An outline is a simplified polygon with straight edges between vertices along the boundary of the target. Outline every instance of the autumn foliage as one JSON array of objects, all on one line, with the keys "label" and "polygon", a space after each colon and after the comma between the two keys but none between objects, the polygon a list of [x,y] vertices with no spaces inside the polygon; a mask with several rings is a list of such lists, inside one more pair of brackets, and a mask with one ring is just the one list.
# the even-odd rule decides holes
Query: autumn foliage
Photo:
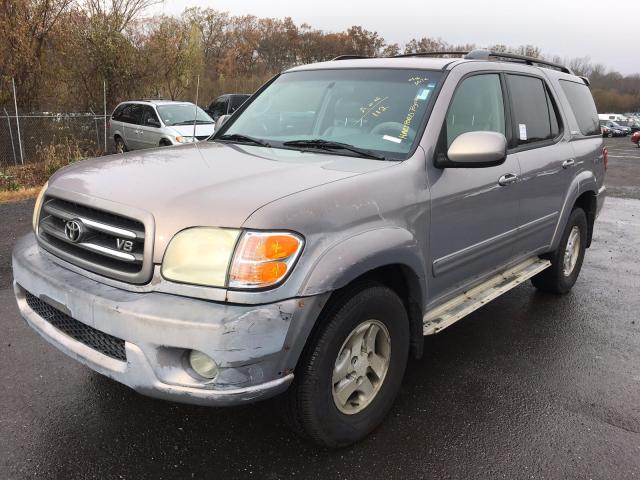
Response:
[{"label": "autumn foliage", "polygon": [[[209,8],[190,8],[178,16],[148,16],[148,8],[157,0],[3,0],[0,4],[0,107],[12,108],[11,78],[15,78],[20,111],[103,111],[103,81],[106,81],[108,110],[126,98],[161,97],[176,99],[194,99],[196,79],[200,78],[201,105],[222,92],[251,92],[274,74],[294,65],[327,60],[342,54],[385,56],[407,53],[456,49],[469,50],[475,45],[452,45],[441,39],[430,38],[427,31],[421,38],[408,39],[404,45],[390,44],[380,35],[361,26],[354,26],[342,32],[326,32],[306,24],[298,25],[289,18],[279,19],[236,16]],[[640,75],[625,76],[589,62],[587,57],[568,61],[576,72],[590,77],[598,106],[601,111],[640,111]],[[496,44],[488,47],[498,50],[509,50],[533,56],[543,56],[535,46],[508,47],[499,43],[500,39],[496,37]]]}]

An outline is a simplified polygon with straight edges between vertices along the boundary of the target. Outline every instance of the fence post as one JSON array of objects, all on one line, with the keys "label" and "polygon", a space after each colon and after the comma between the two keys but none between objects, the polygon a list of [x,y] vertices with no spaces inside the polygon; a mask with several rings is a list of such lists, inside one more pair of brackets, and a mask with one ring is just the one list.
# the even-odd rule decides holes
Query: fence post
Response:
[{"label": "fence post", "polygon": [[24,159],[22,145],[20,127],[19,116],[18,118],[17,98],[15,84],[15,80],[12,76],[12,81],[14,100],[14,105],[16,118],[17,128],[18,140],[21,162],[21,164],[24,165]]},{"label": "fence post", "polygon": [[89,109],[94,119],[94,123],[96,134],[96,145],[99,150],[100,144],[100,134],[97,119],[98,117],[94,111],[90,108]]},{"label": "fence post", "polygon": [[8,127],[11,140],[12,151],[14,160],[14,165],[17,165],[17,161],[16,157],[15,146],[13,137],[11,124],[9,116],[7,111],[6,108],[3,108],[5,115],[7,119]]},{"label": "fence post", "polygon": [[104,154],[108,153],[107,152],[107,114],[106,93],[106,80],[103,79],[103,96],[104,118]]}]

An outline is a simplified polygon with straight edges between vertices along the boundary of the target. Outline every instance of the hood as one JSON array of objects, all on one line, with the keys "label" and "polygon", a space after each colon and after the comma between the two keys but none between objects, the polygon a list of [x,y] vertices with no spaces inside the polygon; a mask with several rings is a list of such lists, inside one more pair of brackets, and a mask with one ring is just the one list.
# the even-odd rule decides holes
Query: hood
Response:
[{"label": "hood", "polygon": [[76,163],[57,172],[49,181],[49,188],[55,195],[55,190],[116,202],[150,213],[155,221],[155,236],[154,261],[159,262],[170,239],[180,230],[194,226],[213,226],[239,228],[255,210],[282,197],[339,180],[394,165],[394,162],[262,147],[208,142],[132,152],[121,155],[112,155]]},{"label": "hood", "polygon": [[[188,137],[194,136],[194,129],[193,125],[179,125],[175,126],[166,127],[172,129],[175,133],[177,135]],[[206,136],[211,136],[214,132],[215,128],[215,124],[197,124],[195,132],[196,130],[195,137]]]}]

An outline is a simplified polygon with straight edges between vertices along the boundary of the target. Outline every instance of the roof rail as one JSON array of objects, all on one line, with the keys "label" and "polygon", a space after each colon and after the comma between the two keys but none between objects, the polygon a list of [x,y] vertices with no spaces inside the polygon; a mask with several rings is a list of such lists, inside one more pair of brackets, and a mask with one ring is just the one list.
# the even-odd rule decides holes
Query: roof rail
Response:
[{"label": "roof rail", "polygon": [[572,70],[563,65],[538,58],[525,56],[506,52],[496,52],[478,49],[468,53],[464,58],[471,60],[479,60],[504,59],[508,61],[514,61],[533,66],[537,65],[555,69],[568,74],[573,74]]},{"label": "roof rail", "polygon": [[332,61],[345,60],[356,59],[360,59],[373,58],[368,56],[360,55],[354,55],[348,54],[346,55],[340,55],[332,59]]},{"label": "roof rail", "polygon": [[452,55],[465,56],[470,53],[466,51],[434,51],[432,52],[420,52],[401,54],[393,56],[392,58],[399,58],[421,56],[429,57],[432,56],[437,57],[447,55]]}]

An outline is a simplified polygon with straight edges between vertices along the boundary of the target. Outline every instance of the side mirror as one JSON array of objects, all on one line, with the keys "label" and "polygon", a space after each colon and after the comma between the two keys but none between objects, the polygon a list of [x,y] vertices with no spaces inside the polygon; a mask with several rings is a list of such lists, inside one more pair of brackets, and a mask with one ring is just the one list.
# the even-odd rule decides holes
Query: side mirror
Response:
[{"label": "side mirror", "polygon": [[146,122],[146,125],[152,127],[158,128],[161,126],[159,121],[155,119],[151,118],[148,118]]},{"label": "side mirror", "polygon": [[504,135],[496,132],[482,131],[469,132],[464,133],[457,137],[450,146],[446,156],[441,154],[436,161],[436,166],[440,168],[480,168],[496,166],[504,163],[507,155],[507,141]]},{"label": "side mirror", "polygon": [[222,115],[216,120],[215,127],[215,131],[217,132],[226,122],[231,116],[232,115]]}]

